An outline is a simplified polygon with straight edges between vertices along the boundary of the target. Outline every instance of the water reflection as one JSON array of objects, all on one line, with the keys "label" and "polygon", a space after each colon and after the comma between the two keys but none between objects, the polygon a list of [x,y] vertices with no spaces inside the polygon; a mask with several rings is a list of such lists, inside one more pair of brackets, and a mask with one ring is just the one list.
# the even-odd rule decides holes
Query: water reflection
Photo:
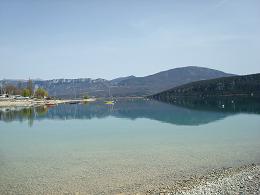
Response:
[{"label": "water reflection", "polygon": [[156,101],[140,99],[136,100],[128,99],[117,101],[115,105],[107,105],[102,102],[98,102],[87,104],[80,104],[72,105],[64,104],[52,108],[42,107],[29,108],[11,109],[0,109],[0,120],[7,122],[16,121],[28,121],[29,126],[32,126],[34,120],[42,120],[44,119],[55,120],[84,119],[101,118],[110,116],[130,119],[145,118],[178,125],[200,125],[205,124],[219,120],[231,115],[242,112],[249,113],[255,113],[260,114],[260,101],[240,99],[225,99],[197,100],[185,99],[176,99],[174,102],[164,103]]},{"label": "water reflection", "polygon": [[195,98],[187,97],[189,98],[180,97],[176,98],[172,101],[168,102],[165,102],[174,105],[183,107],[194,110],[209,111],[217,112],[236,113],[249,113],[260,114],[260,98],[256,98],[250,97],[252,98],[244,97],[233,97],[211,98]]},{"label": "water reflection", "polygon": [[7,122],[15,121],[17,120],[22,122],[23,121],[28,121],[28,125],[30,126],[34,125],[33,124],[34,119],[38,116],[45,116],[48,111],[48,108],[44,106],[42,107],[30,107],[12,108],[1,108],[0,111],[0,120]]}]

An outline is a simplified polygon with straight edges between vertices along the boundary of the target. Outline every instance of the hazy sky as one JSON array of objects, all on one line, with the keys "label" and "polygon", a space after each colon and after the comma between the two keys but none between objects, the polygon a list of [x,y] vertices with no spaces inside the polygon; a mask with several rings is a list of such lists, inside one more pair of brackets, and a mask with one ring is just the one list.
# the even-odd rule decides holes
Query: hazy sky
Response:
[{"label": "hazy sky", "polygon": [[260,0],[149,0],[81,0],[16,0],[0,0],[0,78],[40,78],[44,79],[57,78],[99,77],[109,79],[121,76],[133,75],[142,76],[177,67],[192,65],[209,67],[233,73],[243,74],[260,72]]}]

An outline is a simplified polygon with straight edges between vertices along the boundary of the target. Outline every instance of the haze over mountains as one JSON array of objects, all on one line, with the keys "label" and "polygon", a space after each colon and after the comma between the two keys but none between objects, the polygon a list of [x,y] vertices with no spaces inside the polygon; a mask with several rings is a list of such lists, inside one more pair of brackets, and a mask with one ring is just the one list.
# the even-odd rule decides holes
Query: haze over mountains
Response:
[{"label": "haze over mountains", "polygon": [[[116,78],[112,80],[98,79],[83,78],[77,79],[64,79],[42,80],[34,80],[33,84],[38,87],[41,87],[47,90],[50,96],[54,96],[58,97],[67,98],[87,96],[104,97],[109,97],[113,96],[115,97],[138,96],[145,96],[150,95],[178,86],[192,82],[197,81],[231,76],[234,74],[231,74],[216,70],[202,67],[189,66],[187,67],[182,67],[160,72],[155,74],[143,77],[137,77],[133,76]],[[12,84],[18,86],[18,83],[24,87],[28,82],[24,80],[22,81],[16,80],[2,80],[0,83],[2,85]]]}]

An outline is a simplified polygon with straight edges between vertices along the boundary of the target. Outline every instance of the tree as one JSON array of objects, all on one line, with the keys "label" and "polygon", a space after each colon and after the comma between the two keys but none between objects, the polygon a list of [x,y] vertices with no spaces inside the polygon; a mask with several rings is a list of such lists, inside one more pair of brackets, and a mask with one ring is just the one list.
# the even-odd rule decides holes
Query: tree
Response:
[{"label": "tree", "polygon": [[86,95],[82,98],[85,99],[89,99],[89,97],[90,96]]},{"label": "tree", "polygon": [[6,85],[5,88],[5,92],[10,95],[18,95],[19,93],[19,91],[16,87],[16,86],[9,84],[10,85]]},{"label": "tree", "polygon": [[31,96],[30,95],[30,93],[29,89],[23,89],[22,92],[22,96],[27,97]]},{"label": "tree", "polygon": [[38,88],[35,92],[35,97],[39,98],[43,98],[48,96],[48,92],[42,88]]},{"label": "tree", "polygon": [[1,82],[0,85],[0,94],[2,94],[4,90],[3,88],[3,84]]},{"label": "tree", "polygon": [[29,91],[29,96],[32,96],[33,94],[33,84],[31,79],[29,79],[27,84],[27,88]]}]

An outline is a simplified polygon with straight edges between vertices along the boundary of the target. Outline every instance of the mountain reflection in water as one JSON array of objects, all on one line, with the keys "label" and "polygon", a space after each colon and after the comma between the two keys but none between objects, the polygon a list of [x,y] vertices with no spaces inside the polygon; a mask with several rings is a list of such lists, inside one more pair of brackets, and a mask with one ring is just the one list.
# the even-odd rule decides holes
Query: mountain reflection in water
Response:
[{"label": "mountain reflection in water", "polygon": [[87,104],[74,104],[76,105],[63,104],[51,108],[43,107],[12,109],[2,108],[0,111],[0,120],[5,122],[18,121],[28,121],[29,126],[33,125],[33,120],[45,120],[43,119],[56,120],[83,119],[102,118],[110,116],[121,118],[132,119],[145,118],[178,125],[190,125],[188,126],[207,124],[237,113],[249,113],[260,114],[260,105],[259,101],[249,100],[241,99],[243,100],[188,100],[182,99],[169,103],[165,103],[151,100],[141,99],[120,99],[113,105],[107,105],[102,102],[104,101],[99,101]]}]

